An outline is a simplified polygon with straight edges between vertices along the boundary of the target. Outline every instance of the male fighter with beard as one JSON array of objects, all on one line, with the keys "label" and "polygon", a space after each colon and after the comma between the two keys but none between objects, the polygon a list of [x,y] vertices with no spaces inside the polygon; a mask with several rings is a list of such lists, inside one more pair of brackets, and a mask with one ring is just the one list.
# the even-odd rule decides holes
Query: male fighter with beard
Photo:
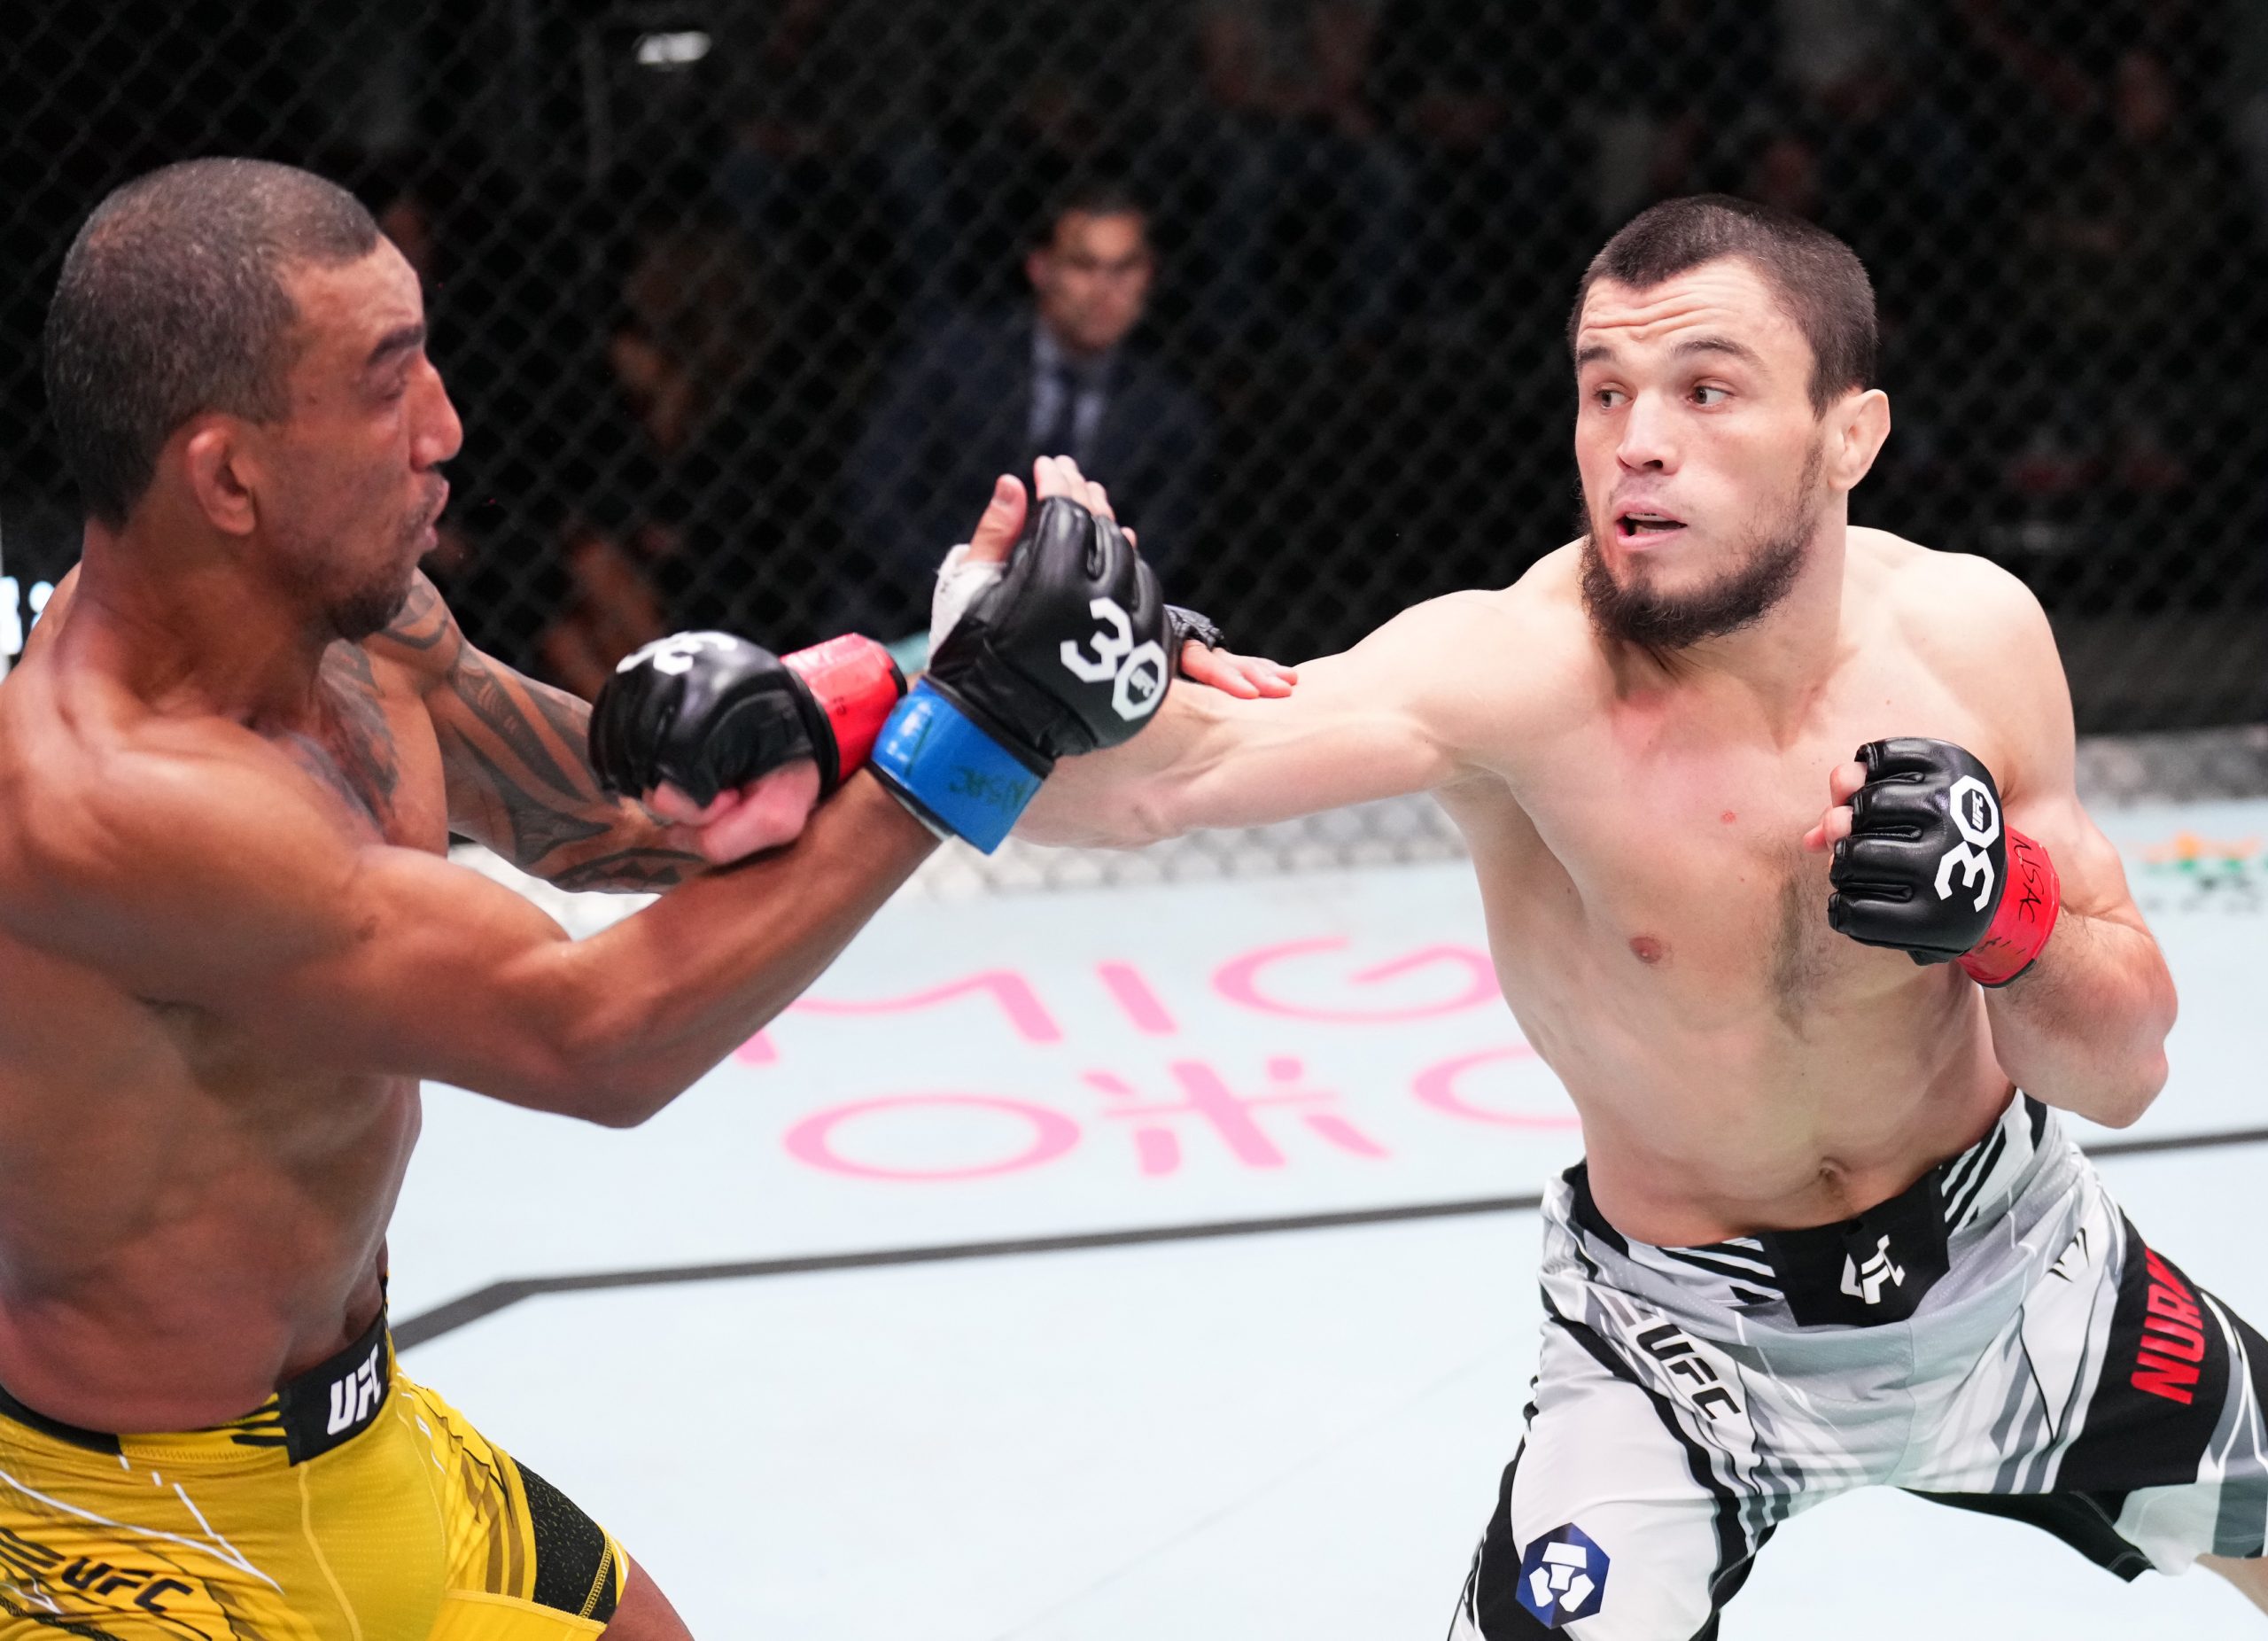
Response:
[{"label": "male fighter with beard", "polygon": [[1586,273],[1571,322],[1586,533],[1503,590],[1460,593],[1403,612],[1347,653],[1311,663],[1285,699],[1177,695],[1145,737],[1051,782],[1021,829],[1037,841],[1124,845],[1418,791],[1433,791],[1469,840],[1505,999],[1581,1111],[1588,1158],[1554,1186],[1544,1209],[1544,1336],[1529,1424],[1460,1603],[1455,1634],[1498,1641],[1562,1629],[1588,1641],[1705,1637],[1776,1523],[1832,1494],[1876,1482],[2039,1524],[2120,1575],[2206,1560],[2268,1606],[2261,1554],[2268,1515],[2268,1345],[2136,1234],[2061,1127],[2057,1108],[2116,1125],[2133,1122],[2163,1084],[2174,990],[2109,845],[2077,801],[2069,696],[2048,626],[2026,590],[1992,566],[1847,525],[1847,501],[1890,432],[1868,276],[1841,241],[1790,216],[1725,198],[1663,203],[1618,232]]},{"label": "male fighter with beard", "polygon": [[[1031,528],[1015,481],[1004,479],[974,543],[1011,568],[905,700],[880,647],[852,638],[786,658],[713,633],[661,642],[626,664],[594,709],[482,657],[417,572],[462,430],[430,361],[417,277],[351,195],[291,167],[219,159],[167,167],[120,188],[94,213],[66,258],[46,330],[50,411],[89,510],[82,564],[0,693],[0,1636],[347,1641],[684,1641],[686,1628],[609,1534],[392,1363],[383,1305],[385,1227],[419,1128],[421,1077],[538,1109],[626,1126],[657,1111],[811,983],[948,829],[990,838],[1060,758],[1134,734],[1164,692],[1166,618],[1153,581],[1068,463],[1042,463]],[[565,886],[671,890],[606,932],[577,943],[523,898],[441,858],[453,828]],[[624,797],[668,782],[686,823],[670,828]],[[576,1372],[577,1342],[564,1336],[532,1373]],[[594,1393],[592,1419],[640,1416]]]}]

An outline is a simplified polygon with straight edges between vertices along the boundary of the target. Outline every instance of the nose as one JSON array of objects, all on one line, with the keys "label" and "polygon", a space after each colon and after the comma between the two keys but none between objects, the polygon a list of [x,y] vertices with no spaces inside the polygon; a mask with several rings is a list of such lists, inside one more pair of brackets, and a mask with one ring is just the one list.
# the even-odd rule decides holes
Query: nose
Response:
[{"label": "nose", "polygon": [[1674,439],[1674,417],[1660,395],[1641,392],[1632,399],[1622,422],[1621,435],[1617,450],[1618,461],[1626,471],[1666,472],[1675,471],[1677,452]]},{"label": "nose", "polygon": [[414,385],[418,396],[418,415],[412,434],[412,461],[420,471],[444,463],[453,458],[462,446],[463,427],[438,372],[429,362],[421,362],[419,369],[423,379]]}]

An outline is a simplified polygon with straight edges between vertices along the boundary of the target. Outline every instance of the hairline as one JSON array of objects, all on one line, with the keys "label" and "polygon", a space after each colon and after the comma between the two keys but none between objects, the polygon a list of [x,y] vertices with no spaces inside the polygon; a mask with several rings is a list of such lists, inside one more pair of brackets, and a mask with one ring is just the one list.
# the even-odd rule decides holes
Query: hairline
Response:
[{"label": "hairline", "polygon": [[[66,456],[89,516],[113,526],[126,522],[146,497],[166,447],[190,424],[216,414],[268,424],[292,414],[291,381],[312,338],[299,289],[306,270],[353,267],[387,242],[366,208],[330,178],[271,161],[222,156],[165,165],[112,189],[81,225],[65,258],[42,330],[43,369]],[[146,248],[161,241],[167,223],[195,212],[199,230],[175,242],[193,246],[191,265],[178,270]],[[191,331],[210,315],[214,332],[236,343],[234,354],[217,354]],[[170,307],[138,307],[153,277],[167,279]],[[237,237],[203,238],[211,225],[237,230]],[[174,330],[163,331],[151,315],[162,313]]]},{"label": "hairline", "polygon": [[1610,272],[1587,268],[1579,289],[1578,300],[1569,320],[1568,344],[1579,370],[1583,361],[1575,346],[1592,292],[1599,284],[1610,282],[1633,291],[1652,291],[1723,262],[1744,265],[1754,275],[1774,307],[1795,331],[1810,359],[1806,391],[1816,416],[1823,416],[1835,403],[1852,393],[1870,391],[1870,385],[1863,382],[1822,383],[1823,360],[1791,298],[1790,287],[1754,251],[1733,246],[1667,275],[1650,286],[1635,286]]},{"label": "hairline", "polygon": [[1136,203],[1095,206],[1076,204],[1068,205],[1056,212],[1051,218],[1043,248],[1052,248],[1068,224],[1075,219],[1083,218],[1097,222],[1130,219],[1135,222],[1146,246],[1149,238],[1150,213]]}]

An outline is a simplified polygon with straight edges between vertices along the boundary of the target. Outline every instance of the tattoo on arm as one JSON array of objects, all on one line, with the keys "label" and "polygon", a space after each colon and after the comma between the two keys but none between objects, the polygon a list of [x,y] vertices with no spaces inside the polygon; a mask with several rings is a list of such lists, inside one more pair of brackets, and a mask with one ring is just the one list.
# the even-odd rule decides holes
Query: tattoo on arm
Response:
[{"label": "tattoo on arm", "polygon": [[602,890],[626,892],[664,890],[687,875],[687,862],[698,865],[698,858],[668,849],[635,849],[600,857],[553,874],[549,881],[567,890]]},{"label": "tattoo on arm", "polygon": [[668,846],[662,825],[636,802],[607,795],[589,764],[586,749],[588,704],[501,665],[465,642],[436,591],[422,578],[385,639],[417,654],[412,658],[433,681],[426,697],[446,769],[453,827],[502,853],[522,869],[570,889],[653,891],[667,888],[701,867],[700,856]]},{"label": "tattoo on arm", "polygon": [[431,580],[420,572],[413,581],[411,591],[402,608],[383,634],[382,642],[416,652],[434,651],[447,644],[463,645],[462,634]]}]

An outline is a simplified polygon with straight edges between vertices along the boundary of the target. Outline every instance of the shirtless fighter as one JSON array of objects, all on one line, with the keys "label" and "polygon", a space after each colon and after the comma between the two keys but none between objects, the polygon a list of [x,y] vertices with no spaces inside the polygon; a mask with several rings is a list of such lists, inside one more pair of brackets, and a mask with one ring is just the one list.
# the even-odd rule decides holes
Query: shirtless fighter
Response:
[{"label": "shirtless fighter", "polygon": [[1889,433],[1869,281],[1844,244],[1801,221],[1736,200],[1703,197],[1658,205],[1619,232],[1589,266],[1571,322],[1586,533],[1503,590],[1460,593],[1408,611],[1273,701],[1185,691],[1143,737],[1050,783],[1022,828],[1037,841],[1130,846],[1199,828],[1245,826],[1417,790],[1434,793],[1470,841],[1504,997],[1580,1109],[1588,1156],[1548,1194],[1542,1275],[1547,1317],[1526,1436],[1480,1544],[1453,1633],[1495,1641],[1562,1629],[1586,1641],[1705,1637],[1777,1522],[1838,1491],[1880,1483],[2040,1526],[2122,1577],[2205,1560],[2267,1606],[2268,1344],[2136,1233],[2063,1131],[2058,1111],[2129,1124],[2162,1087],[2175,994],[2113,852],[2077,802],[2069,696],[2047,625],[2022,586],[1991,565],[1847,525],[1847,501]]},{"label": "shirtless fighter", "polygon": [[[462,429],[426,354],[417,279],[350,195],[291,167],[218,159],[166,168],[113,194],[71,248],[49,316],[50,408],[90,511],[82,564],[0,696],[0,1636],[292,1641],[669,1641],[687,1633],[660,1595],[587,1515],[395,1367],[384,1326],[384,1229],[418,1129],[420,1077],[607,1124],[634,1124],[662,1107],[801,991],[929,852],[938,826],[982,830],[1039,784],[1052,759],[1134,734],[1162,696],[1165,618],[1148,572],[1068,465],[1042,463],[1042,502],[1002,581],[907,699],[880,648],[850,639],[782,661],[718,634],[663,642],[630,662],[600,707],[608,772],[630,792],[672,783],[678,826],[607,792],[586,752],[586,705],[519,677],[473,650],[415,564],[430,545]],[[521,897],[441,858],[453,828],[569,887],[675,890],[610,930],[577,944]],[[997,557],[1004,505],[1022,494],[1007,480],[977,544]],[[857,766],[879,731],[894,792]],[[1086,646],[1108,602],[1113,669]],[[713,874],[698,871],[789,840],[794,846]]]}]

